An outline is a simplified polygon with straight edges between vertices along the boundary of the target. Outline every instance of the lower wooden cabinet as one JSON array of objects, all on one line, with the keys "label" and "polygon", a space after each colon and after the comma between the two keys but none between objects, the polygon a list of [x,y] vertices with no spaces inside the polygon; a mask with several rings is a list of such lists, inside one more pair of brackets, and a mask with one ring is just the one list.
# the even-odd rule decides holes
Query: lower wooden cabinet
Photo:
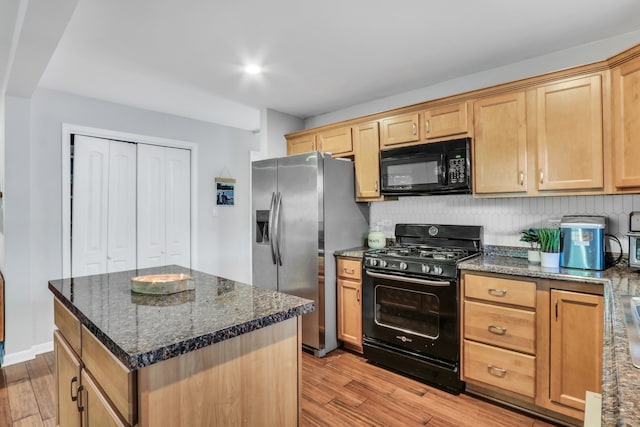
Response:
[{"label": "lower wooden cabinet", "polygon": [[[135,374],[125,369],[93,335],[85,328],[80,326],[79,320],[57,300],[54,300],[54,318],[58,330],[54,332],[54,344],[57,421],[58,426],[72,427],[105,426],[123,427],[135,425],[137,421],[135,389]],[[69,342],[75,342],[75,346]]]},{"label": "lower wooden cabinet", "polygon": [[603,303],[602,285],[474,272],[463,272],[461,313],[462,379],[467,382],[467,390],[473,393],[484,395],[569,424],[581,425],[584,418],[586,391],[600,393],[602,380]]},{"label": "lower wooden cabinet", "polygon": [[360,353],[363,353],[362,342],[363,344],[362,323],[362,290],[361,273],[362,265],[360,260],[338,257],[337,262],[337,287],[338,339],[343,342],[344,347]]}]

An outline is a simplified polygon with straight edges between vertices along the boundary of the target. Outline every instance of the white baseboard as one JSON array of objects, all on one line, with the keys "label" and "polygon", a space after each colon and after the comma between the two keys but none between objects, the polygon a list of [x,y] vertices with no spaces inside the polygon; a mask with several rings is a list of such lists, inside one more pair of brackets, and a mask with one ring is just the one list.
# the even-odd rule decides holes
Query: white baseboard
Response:
[{"label": "white baseboard", "polygon": [[36,355],[48,352],[53,351],[53,341],[48,342],[34,346],[31,349],[15,353],[5,354],[2,366],[3,367],[27,361],[35,359]]}]

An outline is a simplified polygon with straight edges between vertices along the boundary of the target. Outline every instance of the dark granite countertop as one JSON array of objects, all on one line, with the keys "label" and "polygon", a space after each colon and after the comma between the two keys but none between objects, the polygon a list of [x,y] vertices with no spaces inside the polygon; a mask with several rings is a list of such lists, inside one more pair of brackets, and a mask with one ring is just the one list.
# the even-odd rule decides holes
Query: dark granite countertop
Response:
[{"label": "dark granite countertop", "polygon": [[616,266],[603,271],[587,271],[561,268],[555,269],[542,268],[538,265],[532,265],[522,258],[484,255],[460,263],[460,269],[542,278],[602,284],[605,304],[604,311],[602,408],[602,426],[640,426],[640,369],[634,367],[630,358],[627,331],[624,321],[624,314],[620,296],[625,295],[640,296],[640,276],[637,271],[626,266]]},{"label": "dark granite countertop", "polygon": [[[228,339],[313,311],[314,305],[313,301],[249,285],[177,266],[161,267],[50,281],[49,289],[128,369],[135,370]],[[195,290],[160,296],[132,293],[130,279],[135,276],[168,273],[186,273],[195,278]]]}]

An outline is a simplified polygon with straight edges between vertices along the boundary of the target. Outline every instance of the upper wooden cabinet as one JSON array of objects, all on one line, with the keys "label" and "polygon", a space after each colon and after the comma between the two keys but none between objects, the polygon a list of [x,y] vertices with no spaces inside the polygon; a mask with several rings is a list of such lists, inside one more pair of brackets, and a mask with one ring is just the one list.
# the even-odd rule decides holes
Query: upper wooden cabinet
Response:
[{"label": "upper wooden cabinet", "polygon": [[379,200],[380,196],[380,187],[379,182],[380,176],[379,151],[379,134],[378,121],[357,125],[353,127],[354,147],[355,181],[355,192],[357,201],[366,201]]},{"label": "upper wooden cabinet", "polygon": [[382,119],[381,122],[381,136],[380,147],[384,148],[407,143],[417,142],[420,138],[419,131],[419,113],[415,112]]},{"label": "upper wooden cabinet", "polygon": [[304,135],[302,136],[288,139],[287,144],[287,155],[294,155],[314,151],[316,150],[316,139],[315,135]]},{"label": "upper wooden cabinet", "polygon": [[321,132],[316,135],[316,139],[317,145],[316,150],[325,153],[331,153],[334,158],[340,155],[350,154],[353,153],[352,127],[344,127],[342,128],[333,129]]},{"label": "upper wooden cabinet", "polygon": [[604,189],[603,132],[602,74],[596,74],[591,76],[569,80],[539,87],[535,90],[536,102],[536,120],[538,180],[538,190],[571,190]]},{"label": "upper wooden cabinet", "polygon": [[422,124],[422,139],[431,140],[446,137],[465,136],[469,131],[470,126],[469,119],[470,102],[462,102],[435,108],[432,108],[421,112]]},{"label": "upper wooden cabinet", "polygon": [[617,190],[638,190],[640,186],[640,75],[640,56],[613,69],[612,74],[613,109],[613,121],[612,125],[614,146],[614,185]]},{"label": "upper wooden cabinet", "polygon": [[335,128],[324,130],[316,134],[309,134],[287,138],[287,155],[294,155],[313,151],[317,151],[325,153],[331,153],[333,157],[341,157],[353,154],[353,149],[352,128],[348,125],[347,127]]},{"label": "upper wooden cabinet", "polygon": [[474,192],[479,194],[494,193],[511,193],[526,192],[528,188],[527,181],[528,174],[527,162],[526,96],[524,90],[480,99],[474,103],[474,133],[473,154]]}]

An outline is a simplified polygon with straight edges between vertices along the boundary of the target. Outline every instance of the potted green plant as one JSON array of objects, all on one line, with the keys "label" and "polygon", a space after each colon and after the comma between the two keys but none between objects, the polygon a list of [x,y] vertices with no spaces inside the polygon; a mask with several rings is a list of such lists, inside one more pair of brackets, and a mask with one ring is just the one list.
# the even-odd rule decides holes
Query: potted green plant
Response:
[{"label": "potted green plant", "polygon": [[556,228],[542,228],[537,230],[537,234],[540,242],[541,256],[541,267],[559,267],[560,237],[560,229]]},{"label": "potted green plant", "polygon": [[529,262],[535,264],[540,263],[540,241],[536,229],[531,228],[523,231],[521,233],[520,241],[529,243],[530,247],[527,254]]}]

